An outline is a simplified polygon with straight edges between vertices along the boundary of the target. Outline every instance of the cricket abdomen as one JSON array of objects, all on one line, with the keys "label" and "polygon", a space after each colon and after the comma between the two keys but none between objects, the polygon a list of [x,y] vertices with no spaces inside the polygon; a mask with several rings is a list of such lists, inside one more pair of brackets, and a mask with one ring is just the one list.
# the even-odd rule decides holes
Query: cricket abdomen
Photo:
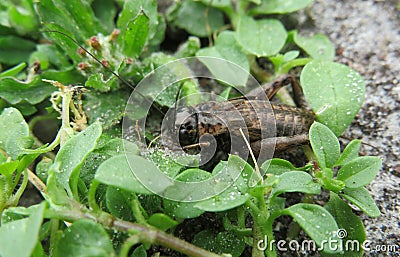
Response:
[{"label": "cricket abdomen", "polygon": [[287,136],[292,136],[307,133],[311,125],[315,121],[315,116],[313,112],[295,107],[290,106],[286,105],[279,105],[271,104],[272,108],[274,112],[276,123],[276,132],[278,137]]},{"label": "cricket abdomen", "polygon": [[[224,122],[216,123],[217,119],[213,118],[209,119],[214,121],[211,126],[206,126],[214,129],[218,127],[218,132],[214,131],[206,131],[209,133],[216,135],[227,133],[232,133],[233,135],[241,137],[239,132],[239,128],[246,129],[250,140],[252,142],[272,137],[288,137],[296,135],[308,133],[309,128],[314,121],[315,117],[313,112],[303,109],[287,105],[271,104],[268,101],[240,99],[236,99],[225,103],[217,103],[213,109],[211,116],[214,115]],[[206,119],[201,117],[198,121]],[[201,123],[199,127],[204,127]],[[222,126],[213,126],[218,124]],[[230,132],[228,130],[228,125],[230,128]],[[203,130],[199,132],[202,134]]]}]

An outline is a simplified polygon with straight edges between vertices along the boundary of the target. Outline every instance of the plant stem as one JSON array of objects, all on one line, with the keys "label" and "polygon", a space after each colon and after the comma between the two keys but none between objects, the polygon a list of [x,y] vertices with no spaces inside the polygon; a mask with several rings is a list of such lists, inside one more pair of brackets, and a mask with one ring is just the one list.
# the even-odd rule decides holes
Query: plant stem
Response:
[{"label": "plant stem", "polygon": [[101,210],[96,201],[96,193],[97,187],[98,187],[100,183],[97,180],[93,179],[90,185],[88,193],[88,202],[89,206],[94,212],[101,211]]},{"label": "plant stem", "polygon": [[139,239],[138,235],[132,235],[132,236],[125,240],[125,241],[121,247],[119,256],[122,257],[127,257],[129,253],[130,248],[135,245],[135,244],[140,243],[140,239]]},{"label": "plant stem", "polygon": [[[259,243],[262,239],[263,241],[263,235],[257,223],[255,222],[253,230],[253,240],[252,253],[252,257],[264,257],[264,251],[260,249],[259,248]],[[268,242],[263,242],[266,244],[268,244]]]},{"label": "plant stem", "polygon": [[[217,257],[221,255],[219,255],[205,250],[173,236],[166,233],[162,231],[147,227],[142,225],[121,220],[117,219],[111,221],[112,223],[108,225],[121,231],[130,232],[134,231],[140,233],[140,238],[145,238],[145,241],[149,243],[161,245],[168,248],[178,251],[189,256],[198,257]],[[92,216],[87,217],[92,219]],[[107,225],[106,223],[101,225]]]},{"label": "plant stem", "polygon": [[50,234],[50,247],[49,245],[50,252],[49,256],[54,256],[54,252],[53,252],[55,248],[57,241],[57,235],[59,227],[59,220],[57,219],[52,219],[50,222],[51,227]]},{"label": "plant stem", "polygon": [[67,134],[67,130],[64,130],[64,128],[70,128],[70,124],[69,107],[70,102],[72,98],[71,94],[65,93],[62,98],[62,111],[61,116],[62,124],[60,133],[62,133],[61,135],[60,142],[60,146],[62,146],[67,140],[68,139]]},{"label": "plant stem", "polygon": [[255,78],[262,82],[267,82],[271,81],[274,77],[273,75],[260,67],[259,66],[256,61],[255,56],[250,56],[247,58],[249,58],[251,74],[252,74],[256,77]]},{"label": "plant stem", "polygon": [[147,222],[142,213],[141,209],[141,205],[138,199],[136,194],[133,194],[132,204],[131,208],[133,213],[133,215],[138,223],[143,225],[147,225]]},{"label": "plant stem", "polygon": [[245,214],[245,210],[243,206],[239,206],[237,209],[238,223],[238,227],[241,228],[245,228],[245,218],[246,218]]},{"label": "plant stem", "polygon": [[189,256],[198,257],[220,257],[222,256],[203,249],[189,243],[164,232],[163,231],[136,223],[120,220],[109,214],[104,212],[96,212],[88,210],[79,203],[71,199],[73,204],[69,208],[51,209],[46,212],[46,218],[58,219],[70,222],[85,218],[92,220],[103,226],[131,234],[133,233],[138,235],[141,241],[145,243],[156,244],[175,250]]},{"label": "plant stem", "polygon": [[17,191],[12,198],[12,203],[15,205],[17,205],[19,201],[20,198],[25,190],[26,187],[28,182],[28,173],[25,169],[22,182],[20,186]]},{"label": "plant stem", "polygon": [[35,188],[39,190],[42,194],[47,195],[46,189],[46,185],[38,178],[36,174],[29,169],[27,169],[28,179]]}]

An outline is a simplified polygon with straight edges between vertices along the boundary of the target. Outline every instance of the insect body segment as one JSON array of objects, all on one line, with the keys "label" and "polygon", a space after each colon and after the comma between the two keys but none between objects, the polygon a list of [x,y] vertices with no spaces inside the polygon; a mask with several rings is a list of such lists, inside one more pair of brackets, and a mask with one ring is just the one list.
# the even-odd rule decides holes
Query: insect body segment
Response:
[{"label": "insect body segment", "polygon": [[[210,134],[216,139],[220,150],[227,152],[231,149],[241,151],[240,149],[233,149],[244,145],[240,129],[246,132],[253,151],[258,155],[262,147],[274,148],[276,141],[278,150],[282,150],[297,144],[302,144],[308,141],[307,133],[315,117],[314,113],[306,109],[280,104],[272,104],[267,100],[262,100],[258,92],[251,92],[248,97],[235,98],[228,101],[220,102],[211,101],[188,107],[184,107],[177,110],[174,127],[179,133],[179,144],[185,149],[196,147],[200,148],[205,145],[199,144],[199,140],[204,136]],[[270,100],[280,88],[287,84],[295,83],[291,76],[286,75],[283,79],[269,84],[263,88]],[[301,88],[296,84],[293,88],[296,97],[301,97]],[[296,102],[303,103],[301,99],[296,99]],[[234,142],[241,142],[236,145]]]}]

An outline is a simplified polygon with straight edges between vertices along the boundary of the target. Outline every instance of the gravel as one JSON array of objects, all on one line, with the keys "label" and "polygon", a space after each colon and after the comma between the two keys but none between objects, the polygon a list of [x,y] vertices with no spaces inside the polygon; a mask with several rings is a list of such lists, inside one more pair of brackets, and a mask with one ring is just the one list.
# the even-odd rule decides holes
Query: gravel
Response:
[{"label": "gravel", "polygon": [[337,51],[336,61],[347,65],[360,73],[366,81],[366,98],[363,107],[350,127],[345,133],[347,137],[360,138],[366,143],[373,145],[374,147],[363,145],[362,150],[363,154],[382,157],[383,167],[378,175],[368,188],[383,214],[375,219],[363,215],[363,221],[366,227],[367,239],[371,241],[371,248],[382,246],[396,245],[396,249],[387,251],[366,251],[364,256],[399,256],[400,250],[400,208],[399,201],[400,181],[400,111],[400,76],[400,13],[397,7],[397,1],[352,1],[316,0],[312,6],[301,15],[301,24],[299,31],[306,34],[322,33],[329,37],[336,47]]}]

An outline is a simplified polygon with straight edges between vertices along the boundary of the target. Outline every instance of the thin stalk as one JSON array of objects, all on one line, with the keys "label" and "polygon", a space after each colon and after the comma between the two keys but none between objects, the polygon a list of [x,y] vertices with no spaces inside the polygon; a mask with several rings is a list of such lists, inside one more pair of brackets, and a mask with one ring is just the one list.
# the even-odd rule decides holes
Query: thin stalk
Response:
[{"label": "thin stalk", "polygon": [[[255,222],[253,230],[253,240],[252,253],[252,257],[264,257],[264,251],[261,249],[259,249],[259,242],[262,240],[264,240],[262,233],[259,227]],[[266,244],[269,242],[263,242]]]},{"label": "thin stalk", "polygon": [[[39,115],[41,116],[37,116],[31,119],[28,124],[30,133],[31,133],[31,137],[34,139],[34,143],[35,147],[40,147],[44,145],[44,143],[39,140],[33,133],[33,129],[38,121],[51,120],[55,118],[48,115]],[[48,152],[43,153],[45,156],[53,160],[55,159],[55,154],[51,152],[51,150]]]},{"label": "thin stalk", "polygon": [[139,239],[138,235],[132,235],[132,236],[125,240],[125,241],[121,247],[119,255],[119,257],[127,257],[132,246],[134,246],[136,244],[140,243],[140,239]]},{"label": "thin stalk", "polygon": [[17,191],[14,195],[12,199],[13,204],[17,205],[22,195],[26,188],[28,181],[28,174],[27,170],[24,170],[23,178],[22,182]]},{"label": "thin stalk", "polygon": [[[24,153],[29,154],[36,154],[34,153],[46,154],[53,150],[60,144],[61,136],[64,133],[63,129],[60,129],[52,143],[46,147],[41,149],[24,149]],[[52,159],[55,159],[55,155],[53,153],[52,155]]]},{"label": "thin stalk", "polygon": [[239,206],[237,209],[238,223],[238,227],[241,228],[245,228],[245,220],[246,216],[245,214],[245,210],[243,206]]},{"label": "thin stalk", "polygon": [[99,206],[96,201],[96,191],[100,183],[96,180],[94,178],[91,183],[89,188],[88,195],[88,203],[90,208],[95,212],[101,211],[100,207]]},{"label": "thin stalk", "polygon": [[72,210],[48,210],[46,213],[46,218],[57,218],[71,222],[84,218],[90,219],[106,227],[118,230],[124,232],[138,234],[142,243],[148,243],[160,245],[170,249],[172,249],[189,256],[196,257],[220,257],[222,256],[198,247],[178,238],[159,230],[136,223],[132,223],[127,221],[119,220],[107,213],[83,212],[80,208],[75,208]]},{"label": "thin stalk", "polygon": [[72,98],[71,94],[65,93],[67,94],[63,94],[62,101],[62,109],[61,118],[62,122],[61,131],[60,146],[62,146],[68,139],[68,137],[67,130],[62,129],[65,128],[70,128],[70,124],[69,107],[70,102],[72,99]]},{"label": "thin stalk", "polygon": [[53,252],[55,248],[57,241],[57,236],[59,229],[59,220],[57,219],[52,219],[50,222],[51,229],[50,230],[50,245],[49,247],[50,251],[50,255],[48,256],[54,256],[54,252]]},{"label": "thin stalk", "polygon": [[133,214],[135,218],[138,223],[144,225],[148,225],[146,220],[142,213],[142,210],[140,201],[138,199],[136,194],[133,194],[132,204],[131,207]]},{"label": "thin stalk", "polygon": [[35,186],[35,188],[39,190],[43,196],[46,196],[47,194],[47,190],[46,192],[47,187],[46,186],[36,174],[29,169],[27,169],[28,179],[30,183],[34,186]]}]

